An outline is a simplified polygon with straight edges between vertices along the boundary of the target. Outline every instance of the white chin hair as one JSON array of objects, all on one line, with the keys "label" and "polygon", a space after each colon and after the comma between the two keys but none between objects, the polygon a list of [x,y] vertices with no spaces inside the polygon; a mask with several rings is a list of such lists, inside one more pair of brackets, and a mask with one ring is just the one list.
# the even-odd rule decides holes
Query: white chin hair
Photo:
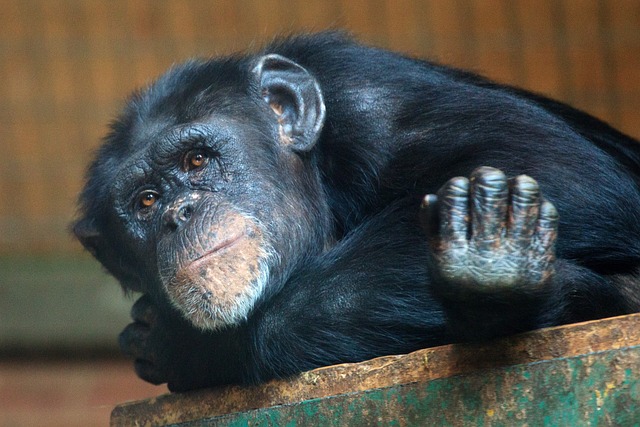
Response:
[{"label": "white chin hair", "polygon": [[246,287],[246,291],[230,304],[221,305],[216,304],[215,295],[205,287],[197,284],[182,284],[187,290],[182,290],[180,302],[172,298],[173,304],[183,315],[190,322],[198,329],[205,331],[215,331],[240,324],[247,319],[249,315],[263,293],[270,277],[267,259],[260,262],[258,277]]}]

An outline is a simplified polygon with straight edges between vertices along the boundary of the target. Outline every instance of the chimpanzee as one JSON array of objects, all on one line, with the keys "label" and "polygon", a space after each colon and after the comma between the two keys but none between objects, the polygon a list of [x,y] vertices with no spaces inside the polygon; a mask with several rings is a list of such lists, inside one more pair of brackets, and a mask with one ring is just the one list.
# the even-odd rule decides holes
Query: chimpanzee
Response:
[{"label": "chimpanzee", "polygon": [[130,98],[89,168],[86,186],[80,197],[81,217],[74,226],[75,234],[125,289],[143,293],[132,309],[133,320],[119,337],[122,351],[134,359],[138,376],[153,383],[167,382],[172,391],[232,383],[253,383],[335,363],[350,362],[447,343],[485,339],[546,326],[632,312],[640,309],[640,144],[591,116],[561,103],[466,72],[362,45],[342,33],[332,32],[281,38],[258,52],[190,62],[176,67]]}]

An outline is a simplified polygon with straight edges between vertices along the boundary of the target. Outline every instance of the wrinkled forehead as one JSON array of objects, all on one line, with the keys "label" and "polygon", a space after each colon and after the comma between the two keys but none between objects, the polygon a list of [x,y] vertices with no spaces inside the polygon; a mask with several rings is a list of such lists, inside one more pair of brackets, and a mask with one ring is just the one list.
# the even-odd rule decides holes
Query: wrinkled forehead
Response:
[{"label": "wrinkled forehead", "polygon": [[232,123],[238,124],[244,121],[255,121],[261,119],[255,116],[259,98],[250,97],[233,87],[222,87],[220,88],[209,88],[205,91],[197,94],[183,95],[191,97],[178,99],[171,97],[158,100],[150,107],[140,107],[134,111],[132,119],[126,131],[116,137],[125,145],[127,154],[146,149],[155,141],[189,140],[197,137],[217,134]]},{"label": "wrinkled forehead", "polygon": [[141,153],[146,151],[157,152],[162,149],[163,145],[158,143],[160,141],[170,141],[174,139],[181,133],[181,129],[187,127],[189,122],[179,120],[174,116],[170,114],[153,114],[155,115],[138,116],[137,119],[128,130],[126,134],[120,135],[126,148],[121,154],[123,158],[129,158],[136,153]]}]

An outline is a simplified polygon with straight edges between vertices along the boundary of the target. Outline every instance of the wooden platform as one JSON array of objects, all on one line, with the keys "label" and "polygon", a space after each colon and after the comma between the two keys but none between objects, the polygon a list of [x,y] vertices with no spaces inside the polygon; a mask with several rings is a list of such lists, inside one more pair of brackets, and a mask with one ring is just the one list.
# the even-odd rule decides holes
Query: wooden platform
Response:
[{"label": "wooden platform", "polygon": [[275,381],[256,387],[233,387],[178,394],[168,394],[147,400],[122,404],[112,410],[111,426],[173,425],[196,426],[294,426],[397,425],[401,426],[448,425],[606,425],[627,426],[640,425],[640,314],[626,316],[541,330],[478,345],[450,345],[417,351],[407,355],[383,357],[360,363],[332,366],[304,373],[288,381]]}]

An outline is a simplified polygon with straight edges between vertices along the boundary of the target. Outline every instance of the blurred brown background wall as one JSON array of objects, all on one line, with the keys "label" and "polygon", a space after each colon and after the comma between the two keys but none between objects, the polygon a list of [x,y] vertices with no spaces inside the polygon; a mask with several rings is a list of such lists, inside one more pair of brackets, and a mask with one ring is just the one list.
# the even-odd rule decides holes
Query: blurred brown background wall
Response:
[{"label": "blurred brown background wall", "polygon": [[334,27],[346,28],[368,42],[461,67],[473,69],[500,81],[515,84],[565,100],[598,116],[635,137],[640,137],[640,0],[336,0],[314,1],[258,0],[215,1],[94,0],[2,0],[0,10],[0,254],[77,254],[80,247],[68,236],[67,227],[74,214],[76,195],[81,185],[83,171],[108,122],[131,90],[147,82],[173,63],[194,55],[207,56],[234,51],[258,44],[278,33]]}]

